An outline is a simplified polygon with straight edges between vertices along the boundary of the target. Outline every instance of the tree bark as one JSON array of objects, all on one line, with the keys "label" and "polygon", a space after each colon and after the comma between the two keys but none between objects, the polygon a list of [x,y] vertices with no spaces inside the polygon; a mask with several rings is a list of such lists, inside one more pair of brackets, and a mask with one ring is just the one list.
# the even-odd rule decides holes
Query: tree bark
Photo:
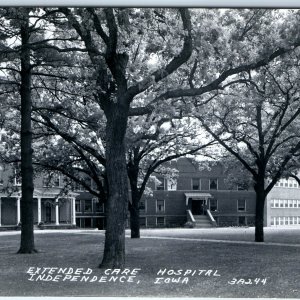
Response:
[{"label": "tree bark", "polygon": [[32,146],[31,110],[32,109],[31,92],[31,75],[30,54],[29,41],[30,35],[28,9],[26,10],[27,16],[24,16],[24,21],[21,27],[21,39],[22,43],[21,52],[21,85],[20,89],[21,103],[21,169],[22,187],[21,210],[21,244],[18,253],[32,253],[36,252],[34,243],[33,220],[33,192],[34,188],[33,183]]},{"label": "tree bark", "polygon": [[108,184],[107,217],[104,253],[100,267],[107,268],[122,268],[125,263],[125,223],[127,215],[128,205],[128,185],[126,164],[125,147],[124,138],[126,130],[129,106],[123,104],[110,102],[112,103],[107,104],[108,107],[105,112],[107,118],[106,133],[106,168]]},{"label": "tree bark", "polygon": [[134,154],[133,160],[129,162],[127,166],[128,176],[130,182],[131,192],[131,202],[129,202],[130,221],[131,237],[132,238],[140,238],[140,218],[139,205],[142,193],[139,192],[138,185],[139,163],[139,160],[136,159],[135,152],[137,150],[133,150]]},{"label": "tree bark", "polygon": [[265,200],[266,196],[264,188],[264,176],[263,178],[259,178],[255,184],[256,200],[256,207],[255,228],[255,241],[258,242],[264,242],[264,208]]},{"label": "tree bark", "polygon": [[139,206],[140,198],[132,189],[132,202],[130,203],[129,204],[130,220],[131,238],[140,238],[140,217]]}]

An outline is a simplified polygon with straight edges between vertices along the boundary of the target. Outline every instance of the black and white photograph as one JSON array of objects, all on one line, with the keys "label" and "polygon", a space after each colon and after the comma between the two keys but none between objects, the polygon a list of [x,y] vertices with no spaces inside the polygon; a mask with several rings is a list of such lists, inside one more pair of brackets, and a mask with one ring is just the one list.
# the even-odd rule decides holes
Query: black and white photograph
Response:
[{"label": "black and white photograph", "polygon": [[82,2],[82,6],[0,6],[0,297],[116,297],[137,298],[300,298],[300,9],[271,7],[185,7],[91,6]]}]

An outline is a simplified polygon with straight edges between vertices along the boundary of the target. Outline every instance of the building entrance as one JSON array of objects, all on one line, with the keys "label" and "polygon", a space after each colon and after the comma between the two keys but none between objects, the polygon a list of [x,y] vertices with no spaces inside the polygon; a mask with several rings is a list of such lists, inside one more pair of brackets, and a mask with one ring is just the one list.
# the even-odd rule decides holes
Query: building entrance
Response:
[{"label": "building entrance", "polygon": [[206,213],[205,206],[205,202],[207,201],[203,200],[192,200],[192,214],[195,215],[205,215]]},{"label": "building entrance", "polygon": [[51,210],[52,210],[51,206],[48,206],[47,204],[46,209],[46,214],[45,212],[46,216],[45,222],[47,223],[51,223]]}]

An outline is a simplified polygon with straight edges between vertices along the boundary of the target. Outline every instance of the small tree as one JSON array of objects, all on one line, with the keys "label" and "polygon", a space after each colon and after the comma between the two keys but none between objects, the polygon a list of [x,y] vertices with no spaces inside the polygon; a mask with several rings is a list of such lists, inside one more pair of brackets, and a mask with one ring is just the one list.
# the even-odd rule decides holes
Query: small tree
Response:
[{"label": "small tree", "polygon": [[162,171],[164,168],[164,174],[167,170],[167,175],[172,177],[175,169],[167,168],[168,162],[187,155],[196,154],[200,154],[204,155],[210,150],[206,151],[214,142],[204,138],[206,137],[192,119],[183,117],[184,113],[180,110],[176,112],[176,105],[174,102],[172,108],[163,110],[162,106],[158,112],[152,112],[151,115],[147,115],[133,118],[135,120],[129,120],[126,139],[127,151],[127,169],[131,192],[131,200],[129,203],[131,238],[140,238],[139,207],[140,201],[145,191],[147,184],[153,173]]}]

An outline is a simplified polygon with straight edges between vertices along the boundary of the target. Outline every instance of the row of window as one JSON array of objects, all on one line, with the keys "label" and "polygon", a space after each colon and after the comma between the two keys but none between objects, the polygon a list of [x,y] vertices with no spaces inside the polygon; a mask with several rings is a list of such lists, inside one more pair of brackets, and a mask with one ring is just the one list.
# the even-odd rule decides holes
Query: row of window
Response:
[{"label": "row of window", "polygon": [[[48,174],[43,176],[42,182],[42,186],[45,187],[62,187],[64,184],[63,180],[64,181],[63,177],[58,174],[54,174],[48,175]],[[15,172],[13,184],[16,186],[21,186],[21,179],[19,174],[18,174],[16,168],[14,171],[14,174]],[[74,181],[73,186],[73,190],[76,191],[82,191],[86,190],[82,187],[82,185],[76,182],[76,184]],[[4,172],[3,174],[4,169],[2,165],[0,165],[0,185],[3,185],[4,179]],[[92,189],[96,189],[95,182],[91,179],[87,178],[87,185],[90,185]]]},{"label": "row of window", "polygon": [[[156,190],[177,190],[177,184],[176,180],[172,179],[172,180],[160,177],[161,178],[157,178],[159,182],[160,183],[156,183]],[[200,178],[191,178],[191,182],[190,187],[186,189],[189,190],[200,190],[202,189],[201,180]],[[219,183],[217,178],[209,178],[209,184],[208,186],[209,190],[218,190],[219,188]],[[249,188],[245,184],[237,185],[236,189],[239,190],[246,190]]]},{"label": "row of window", "polygon": [[272,199],[270,202],[270,207],[273,208],[300,208],[300,200],[284,199]]},{"label": "row of window", "polygon": [[[247,226],[248,221],[246,216],[240,216],[238,217],[237,218],[237,225],[240,226]],[[165,226],[166,224],[166,218],[164,217],[156,217],[156,226],[161,227]],[[142,227],[146,227],[148,226],[147,221],[147,217],[140,217],[140,226]],[[218,225],[218,217],[215,217],[215,221],[217,222]]]},{"label": "row of window", "polygon": [[88,213],[104,213],[104,204],[100,204],[97,198],[92,198],[94,199],[82,200],[76,200],[75,203],[75,211],[79,213],[83,213],[81,212]]},{"label": "row of window", "polygon": [[[157,199],[159,200],[156,200],[156,212],[159,213],[164,213],[165,211],[165,200],[161,199]],[[214,212],[218,210],[218,200],[214,198],[208,200],[208,207],[210,210],[210,211]],[[237,202],[237,211],[246,211],[246,199],[238,199]],[[147,208],[146,207],[146,199],[145,201],[144,199],[140,201],[140,203],[139,207],[140,211],[146,212]]]},{"label": "row of window", "polygon": [[271,226],[282,225],[300,225],[300,216],[290,216],[286,217],[271,217]]},{"label": "row of window", "polygon": [[[177,184],[176,180],[172,180],[161,177],[158,178],[159,183],[156,184],[156,190],[177,190]],[[191,178],[191,190],[201,190],[201,179],[199,178]],[[209,190],[218,190],[218,179],[216,178],[210,178],[209,181]]]},{"label": "row of window", "polygon": [[294,188],[299,188],[299,185],[297,181],[293,178],[288,178],[290,179],[281,179],[274,185],[277,187]]}]

